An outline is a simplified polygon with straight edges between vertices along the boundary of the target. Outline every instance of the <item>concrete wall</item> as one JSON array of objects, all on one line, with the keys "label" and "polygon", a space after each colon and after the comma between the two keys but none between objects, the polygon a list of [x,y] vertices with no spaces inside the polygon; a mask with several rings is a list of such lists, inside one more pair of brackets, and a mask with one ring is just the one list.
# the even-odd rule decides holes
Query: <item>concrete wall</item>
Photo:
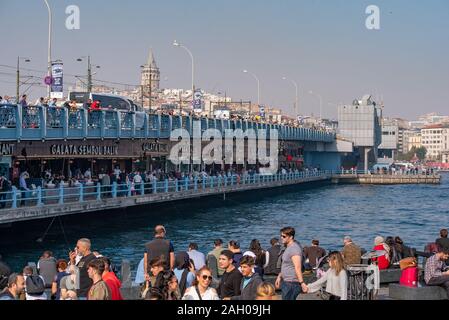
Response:
[{"label": "concrete wall", "polygon": [[304,161],[306,166],[318,167],[322,170],[340,170],[341,167],[342,153],[332,152],[320,152],[306,151],[304,154]]}]

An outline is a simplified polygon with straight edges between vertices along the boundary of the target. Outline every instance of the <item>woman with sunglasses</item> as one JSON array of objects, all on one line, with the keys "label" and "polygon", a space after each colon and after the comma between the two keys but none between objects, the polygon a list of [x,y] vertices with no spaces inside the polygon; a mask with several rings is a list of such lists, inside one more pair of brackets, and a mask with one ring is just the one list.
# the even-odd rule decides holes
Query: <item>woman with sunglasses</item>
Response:
[{"label": "woman with sunglasses", "polygon": [[311,293],[319,291],[324,283],[326,283],[326,292],[331,293],[330,300],[347,300],[347,293],[348,281],[346,272],[344,266],[343,258],[340,252],[335,251],[330,253],[329,258],[329,263],[330,269],[318,280],[306,286],[307,288],[306,292]]},{"label": "woman with sunglasses", "polygon": [[195,279],[192,286],[187,289],[182,299],[183,300],[219,300],[219,296],[214,288],[210,287],[213,279],[211,271],[208,267],[204,266],[198,271]]}]

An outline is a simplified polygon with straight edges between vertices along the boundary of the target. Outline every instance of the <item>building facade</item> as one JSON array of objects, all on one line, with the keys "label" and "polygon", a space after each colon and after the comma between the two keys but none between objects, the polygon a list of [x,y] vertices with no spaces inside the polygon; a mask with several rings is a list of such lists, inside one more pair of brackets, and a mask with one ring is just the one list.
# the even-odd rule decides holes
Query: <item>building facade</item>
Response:
[{"label": "building facade", "polygon": [[344,138],[354,143],[354,148],[356,151],[356,160],[358,168],[367,171],[369,167],[377,163],[378,147],[381,143],[381,127],[380,120],[382,116],[381,110],[372,99],[371,95],[366,95],[360,100],[354,100],[352,105],[344,105],[338,107],[338,133]]},{"label": "building facade", "polygon": [[422,142],[422,146],[427,149],[427,159],[434,161],[442,161],[442,156],[443,150],[446,150],[447,142],[445,145],[445,140],[447,141],[447,133],[449,127],[445,127],[442,125],[432,125],[426,127],[421,130]]},{"label": "building facade", "polygon": [[421,131],[407,131],[407,148],[405,153],[409,152],[410,151],[414,148],[417,149],[422,147],[422,140]]},{"label": "building facade", "polygon": [[442,158],[442,162],[448,164],[449,162],[449,127],[447,127],[443,129],[443,141]]},{"label": "building facade", "polygon": [[388,119],[383,119],[382,124],[382,141],[378,148],[378,157],[381,158],[395,159],[397,155],[398,150],[399,138],[399,128],[397,124],[393,121],[389,121]]}]

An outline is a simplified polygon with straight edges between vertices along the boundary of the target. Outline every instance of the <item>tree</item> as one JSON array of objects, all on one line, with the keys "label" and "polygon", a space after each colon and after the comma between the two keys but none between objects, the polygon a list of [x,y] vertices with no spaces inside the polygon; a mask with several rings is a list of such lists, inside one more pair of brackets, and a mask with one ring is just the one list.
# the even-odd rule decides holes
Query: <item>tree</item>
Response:
[{"label": "tree", "polygon": [[417,155],[418,158],[422,161],[426,158],[427,150],[424,146],[417,148],[413,147],[410,152],[412,152]]},{"label": "tree", "polygon": [[427,150],[425,147],[418,147],[420,148],[413,147],[408,153],[404,154],[399,154],[398,156],[398,160],[410,161],[415,155],[416,153],[416,155],[420,161],[422,161],[426,158]]}]

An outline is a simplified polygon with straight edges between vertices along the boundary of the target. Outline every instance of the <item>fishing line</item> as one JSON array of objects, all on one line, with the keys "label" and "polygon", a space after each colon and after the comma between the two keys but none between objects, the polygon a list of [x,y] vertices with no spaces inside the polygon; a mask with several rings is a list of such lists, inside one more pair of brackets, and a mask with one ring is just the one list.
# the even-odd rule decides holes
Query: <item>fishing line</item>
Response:
[{"label": "fishing line", "polygon": [[64,226],[63,225],[62,220],[60,216],[58,216],[58,218],[60,225],[64,238],[66,244],[68,249],[69,249],[70,252],[71,248],[70,250],[70,245],[69,243],[66,235]]},{"label": "fishing line", "polygon": [[44,239],[48,233],[48,232],[50,229],[53,223],[56,218],[57,217],[53,217],[52,221],[51,222],[44,233],[43,236],[37,239],[36,242],[41,243],[42,243]]}]

